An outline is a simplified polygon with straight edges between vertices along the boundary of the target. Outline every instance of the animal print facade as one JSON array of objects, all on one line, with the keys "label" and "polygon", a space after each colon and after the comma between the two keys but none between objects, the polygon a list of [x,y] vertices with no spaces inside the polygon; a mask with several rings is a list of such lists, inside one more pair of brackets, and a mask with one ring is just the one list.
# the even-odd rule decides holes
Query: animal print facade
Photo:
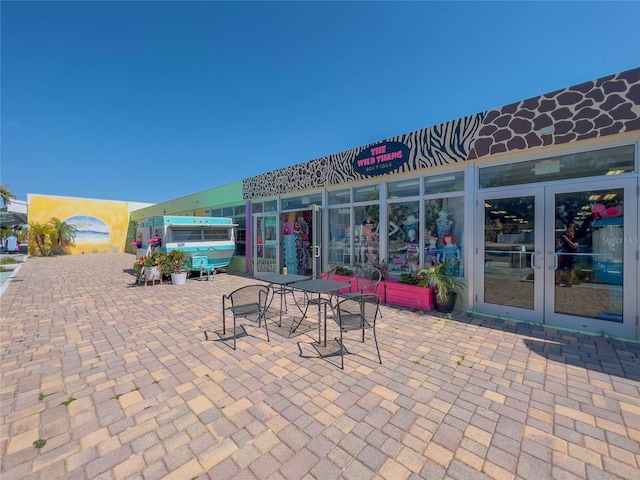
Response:
[{"label": "animal print facade", "polygon": [[482,126],[469,156],[469,161],[491,155],[543,146],[555,145],[632,131],[640,129],[640,68],[638,68],[526,100],[486,112]]},{"label": "animal print facade", "polygon": [[[387,173],[403,173],[423,170],[433,167],[473,160],[492,155],[544,146],[556,145],[631,131],[640,130],[640,68],[637,68],[481,113],[395,137],[376,143],[401,142],[409,148],[409,159],[398,168]],[[246,200],[347,183],[370,177],[354,171],[354,161],[361,152],[374,144],[361,147],[249,178],[243,181],[243,195]]]},{"label": "animal print facade", "polygon": [[[358,154],[374,144],[369,145],[278,170],[243,180],[243,194],[245,199],[260,198],[309,189],[342,184],[370,177],[354,171],[354,162]],[[435,166],[459,163],[467,159],[471,146],[471,142],[482,125],[483,114],[478,114],[388,139],[377,143],[392,142],[401,142],[409,148],[409,157],[401,167],[387,173],[411,172]]]}]

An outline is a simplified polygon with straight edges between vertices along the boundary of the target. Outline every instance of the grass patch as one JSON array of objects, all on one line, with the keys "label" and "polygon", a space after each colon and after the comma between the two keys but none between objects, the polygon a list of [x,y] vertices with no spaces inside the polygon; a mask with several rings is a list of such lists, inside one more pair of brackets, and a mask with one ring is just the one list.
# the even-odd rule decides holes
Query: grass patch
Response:
[{"label": "grass patch", "polygon": [[59,405],[63,405],[67,406],[71,403],[77,399],[73,397],[69,397],[66,401],[63,402]]},{"label": "grass patch", "polygon": [[4,257],[0,259],[0,265],[3,264],[12,264],[23,263],[11,257]]},{"label": "grass patch", "polygon": [[44,439],[39,439],[35,441],[34,440],[33,444],[35,448],[39,449],[43,448],[46,444],[46,440]]}]

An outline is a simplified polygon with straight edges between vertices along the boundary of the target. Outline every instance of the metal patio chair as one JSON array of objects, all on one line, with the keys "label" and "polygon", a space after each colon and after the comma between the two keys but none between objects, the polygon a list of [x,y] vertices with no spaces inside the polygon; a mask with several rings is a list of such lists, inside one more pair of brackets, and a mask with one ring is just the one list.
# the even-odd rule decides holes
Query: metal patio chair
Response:
[{"label": "metal patio chair", "polygon": [[[344,334],[350,332],[360,330],[362,331],[362,344],[365,340],[365,330],[372,330],[374,340],[377,352],[379,363],[382,364],[375,328],[377,318],[380,313],[380,300],[378,296],[373,294],[353,294],[348,297],[341,299],[335,306],[335,314],[329,318],[334,320],[338,326],[340,331],[340,342],[341,369],[344,369]],[[325,318],[325,339],[326,337],[326,316]]]},{"label": "metal patio chair", "polygon": [[[216,332],[224,341],[233,338],[233,349],[236,350],[236,338],[245,332],[243,326],[237,327],[237,319],[242,318],[251,320],[255,318],[259,328],[263,321],[268,342],[270,341],[268,328],[266,318],[266,314],[270,290],[268,286],[260,284],[261,285],[247,285],[223,296],[223,330],[220,332]],[[230,336],[226,325],[227,315],[231,315],[233,326]]]}]

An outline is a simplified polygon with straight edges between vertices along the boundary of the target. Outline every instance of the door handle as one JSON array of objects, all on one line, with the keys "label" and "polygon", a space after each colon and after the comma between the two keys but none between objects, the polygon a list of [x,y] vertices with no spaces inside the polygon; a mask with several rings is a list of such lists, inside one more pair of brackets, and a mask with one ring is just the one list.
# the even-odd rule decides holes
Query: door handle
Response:
[{"label": "door handle", "polygon": [[319,258],[320,256],[320,246],[318,245],[316,246],[314,246],[315,252],[314,256],[316,257],[314,258]]},{"label": "door handle", "polygon": [[540,267],[535,264],[535,258],[538,253],[539,255],[539,252],[535,252],[534,250],[531,255],[531,267],[534,269],[540,269]]},{"label": "door handle", "polygon": [[556,270],[558,267],[558,257],[557,253],[553,252],[549,252],[550,255],[551,253],[553,260],[553,265],[549,267],[549,270]]}]

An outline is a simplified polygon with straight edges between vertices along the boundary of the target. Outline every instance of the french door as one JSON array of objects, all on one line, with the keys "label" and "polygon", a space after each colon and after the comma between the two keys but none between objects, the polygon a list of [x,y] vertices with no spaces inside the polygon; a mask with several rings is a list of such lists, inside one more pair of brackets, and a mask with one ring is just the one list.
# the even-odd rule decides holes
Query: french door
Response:
[{"label": "french door", "polygon": [[[548,185],[513,189],[497,189],[479,192],[477,218],[483,220],[477,230],[474,287],[476,309],[482,313],[599,333],[638,339],[636,320],[638,313],[638,263],[636,259],[638,243],[637,179],[625,179]],[[560,248],[560,240],[568,224],[575,229],[576,250],[568,252]]]},{"label": "french door", "polygon": [[254,273],[267,272],[279,272],[279,251],[278,218],[277,214],[269,213],[261,213],[253,215],[253,237],[254,241],[253,252],[253,267]]}]

